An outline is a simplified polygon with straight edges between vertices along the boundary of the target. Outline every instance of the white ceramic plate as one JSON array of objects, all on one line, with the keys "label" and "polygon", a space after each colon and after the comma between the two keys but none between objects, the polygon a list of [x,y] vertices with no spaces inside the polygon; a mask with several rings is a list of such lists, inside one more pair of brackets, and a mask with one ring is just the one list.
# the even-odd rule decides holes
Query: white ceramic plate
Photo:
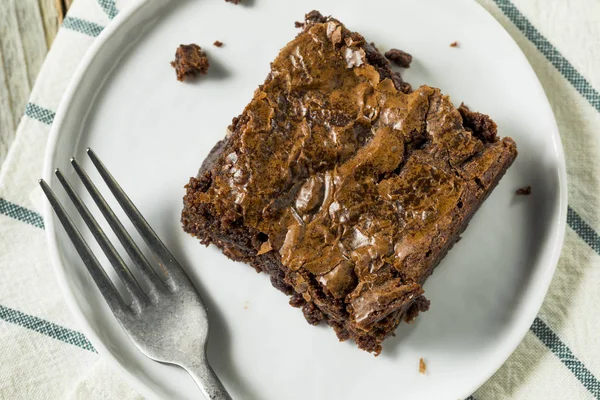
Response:
[{"label": "white ceramic plate", "polygon": [[[89,145],[97,152],[194,280],[207,303],[211,320],[210,361],[236,399],[412,399],[465,398],[500,367],[524,336],[539,309],[557,263],[565,229],[567,197],[563,152],[553,115],[538,80],[520,50],[498,23],[472,0],[370,0],[307,0],[303,1],[247,0],[238,7],[220,0],[172,1],[146,0],[122,12],[95,42],[76,74],[56,116],[48,148],[44,175],[59,194],[63,194],[51,171],[58,166],[76,182],[67,161],[74,154],[92,171],[83,150]],[[283,45],[295,36],[294,22],[314,8],[335,16],[385,49],[396,47],[412,52],[415,61],[404,77],[415,86],[425,84],[440,87],[458,104],[463,101],[474,109],[493,115],[502,136],[512,136],[518,144],[520,156],[472,221],[465,234],[424,287],[432,307],[412,325],[402,325],[378,358],[357,349],[352,343],[339,343],[332,329],[307,325],[300,311],[287,305],[287,297],[271,287],[268,277],[245,265],[232,262],[215,249],[202,246],[180,228],[183,188],[216,141],[222,137],[232,117],[238,115],[268,72],[269,64]],[[109,311],[62,230],[46,208],[46,222],[53,263],[71,309],[98,352],[116,366],[137,390],[149,398],[189,399],[200,395],[185,371],[149,360],[133,347]],[[192,41],[206,48],[212,64],[208,75],[192,83],[178,83],[169,64],[178,45]],[[515,189],[530,184],[533,188],[532,196],[515,196]],[[428,362],[427,375],[417,373],[421,356]],[[226,43],[222,49],[211,46],[216,39]],[[458,40],[459,48],[448,46]]]}]

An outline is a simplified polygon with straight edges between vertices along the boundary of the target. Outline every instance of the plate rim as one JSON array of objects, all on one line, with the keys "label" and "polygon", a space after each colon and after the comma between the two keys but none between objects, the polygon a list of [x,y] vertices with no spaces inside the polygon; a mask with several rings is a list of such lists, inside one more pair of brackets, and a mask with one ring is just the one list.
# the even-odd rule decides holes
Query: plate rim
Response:
[{"label": "plate rim", "polygon": [[[471,1],[500,28],[508,43],[515,48],[528,66],[545,99],[545,105],[552,123],[552,136],[555,147],[559,190],[556,220],[556,236],[546,242],[553,245],[549,261],[542,269],[538,278],[536,294],[528,302],[536,305],[520,312],[529,314],[522,319],[530,323],[526,326],[517,325],[513,329],[512,341],[505,347],[509,350],[490,362],[494,366],[481,381],[474,381],[473,385],[465,388],[464,397],[470,396],[498,371],[522,341],[540,310],[543,302],[546,297],[562,251],[567,225],[568,189],[565,154],[555,116],[544,89],[533,67],[518,44],[502,25],[483,5],[476,1]],[[61,130],[77,90],[90,67],[101,49],[109,43],[114,34],[144,7],[154,3],[166,3],[166,0],[132,0],[102,31],[91,44],[75,71],[61,99],[52,125],[50,129],[44,155],[42,178],[51,184],[54,170],[53,164],[58,143],[61,136]],[[54,214],[49,202],[44,201],[43,216],[51,263],[67,305],[77,324],[101,356],[133,388],[145,397],[157,398],[156,392],[148,386],[135,374],[131,372],[120,363],[94,331],[88,322],[89,318],[77,301],[74,292],[70,289],[58,244]]]},{"label": "plate rim", "polygon": [[[128,370],[115,358],[101,339],[97,336],[89,323],[88,318],[69,287],[66,276],[66,270],[63,265],[56,234],[56,227],[53,209],[48,201],[44,201],[43,217],[50,258],[60,288],[71,314],[100,357],[107,361],[111,368],[135,390],[147,398],[157,398],[156,393],[142,381],[139,377]],[[60,101],[49,133],[44,155],[42,178],[51,186],[54,171],[53,162],[63,123],[66,118],[75,94],[90,66],[94,61],[98,53],[121,27],[125,24],[141,9],[154,1],[159,2],[164,0],[132,0],[132,3],[118,13],[93,41],[78,65]]]}]

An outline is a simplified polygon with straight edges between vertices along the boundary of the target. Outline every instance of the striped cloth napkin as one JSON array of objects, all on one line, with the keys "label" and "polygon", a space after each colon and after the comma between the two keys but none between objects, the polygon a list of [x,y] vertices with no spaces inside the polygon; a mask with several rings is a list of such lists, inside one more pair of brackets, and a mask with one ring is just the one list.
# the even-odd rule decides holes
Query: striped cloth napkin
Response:
[{"label": "striped cloth napkin", "polygon": [[[596,88],[600,88],[600,2],[593,0],[568,1],[554,0],[477,0],[501,23],[523,50],[542,83],[556,116],[566,153],[569,184],[568,226],[563,252],[549,292],[540,312],[522,343],[501,369],[469,399],[600,399],[600,236],[600,216],[597,210],[600,199],[600,94]],[[80,332],[64,301],[50,265],[41,212],[43,202],[36,184],[41,172],[46,139],[61,97],[74,71],[87,49],[102,30],[131,0],[76,0],[68,14],[40,73],[11,149],[0,171],[0,343],[0,399],[141,399],[98,355],[89,341]]]}]

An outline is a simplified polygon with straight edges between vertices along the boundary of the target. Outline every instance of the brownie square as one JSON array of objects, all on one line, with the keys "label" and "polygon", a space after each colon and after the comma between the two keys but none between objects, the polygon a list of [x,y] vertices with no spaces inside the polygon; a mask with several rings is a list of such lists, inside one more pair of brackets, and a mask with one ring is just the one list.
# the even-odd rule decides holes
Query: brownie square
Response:
[{"label": "brownie square", "polygon": [[198,237],[203,244],[214,244],[233,260],[246,262],[260,272],[269,273],[273,286],[291,296],[290,305],[301,307],[308,322],[314,325],[324,321],[334,328],[340,340],[353,339],[360,348],[379,355],[382,341],[391,334],[402,320],[409,322],[429,307],[422,285],[464,230],[472,216],[494,188],[517,155],[516,143],[510,138],[498,139],[494,121],[461,105],[458,109],[437,89],[425,85],[412,91],[373,45],[335,19],[310,12],[303,31],[280,51],[267,77],[241,115],[233,120],[227,136],[215,145],[195,178],[189,179],[181,221],[186,232]]}]

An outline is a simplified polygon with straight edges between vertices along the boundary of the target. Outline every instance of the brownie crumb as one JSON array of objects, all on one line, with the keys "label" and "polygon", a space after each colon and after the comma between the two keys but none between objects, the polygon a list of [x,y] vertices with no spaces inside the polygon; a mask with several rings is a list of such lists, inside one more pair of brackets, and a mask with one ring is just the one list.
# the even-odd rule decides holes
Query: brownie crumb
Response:
[{"label": "brownie crumb", "polygon": [[220,41],[217,40],[212,44],[217,47],[221,47],[225,44]]},{"label": "brownie crumb", "polygon": [[395,64],[403,68],[409,68],[412,61],[412,55],[401,50],[397,49],[391,49],[384,54],[386,58],[391,61]]},{"label": "brownie crumb", "polygon": [[427,367],[427,366],[423,358],[420,358],[419,363],[419,373],[423,375],[426,373]]},{"label": "brownie crumb", "polygon": [[450,47],[458,47],[458,43],[456,40],[454,43],[453,41],[450,45]]},{"label": "brownie crumb", "polygon": [[188,45],[181,45],[176,49],[175,60],[171,62],[171,66],[175,69],[178,81],[182,81],[189,76],[194,76],[198,74],[206,74],[209,67],[209,61],[206,55],[198,45],[194,44]]},{"label": "brownie crumb", "polygon": [[297,21],[295,21],[295,28],[304,28],[305,24],[305,23]]},{"label": "brownie crumb", "polygon": [[236,5],[240,3],[242,1],[240,0],[226,0],[224,1],[232,3]]},{"label": "brownie crumb", "polygon": [[527,196],[531,194],[531,186],[525,186],[527,187],[519,188],[516,192],[516,194],[519,195],[525,195]]}]

